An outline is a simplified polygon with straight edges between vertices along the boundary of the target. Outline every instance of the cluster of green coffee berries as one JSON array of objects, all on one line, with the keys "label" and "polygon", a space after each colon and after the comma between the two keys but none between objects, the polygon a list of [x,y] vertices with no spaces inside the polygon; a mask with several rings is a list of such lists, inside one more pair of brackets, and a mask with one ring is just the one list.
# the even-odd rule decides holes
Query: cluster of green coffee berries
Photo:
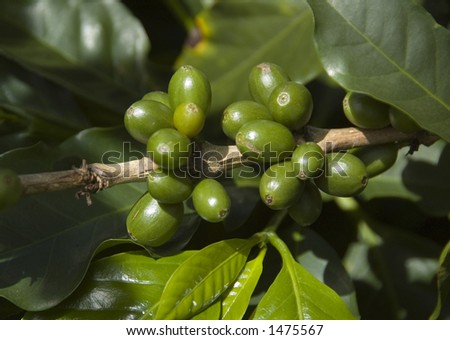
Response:
[{"label": "cluster of green coffee berries", "polygon": [[155,91],[144,95],[142,99],[132,104],[125,113],[124,122],[127,130],[133,138],[147,146],[147,154],[157,166],[147,176],[148,190],[134,205],[128,215],[126,223],[130,237],[138,243],[148,247],[158,247],[167,242],[176,232],[182,223],[184,212],[184,203],[188,198],[192,198],[192,203],[199,216],[210,222],[219,222],[225,219],[229,212],[230,199],[224,187],[217,180],[205,178],[195,184],[186,170],[193,151],[192,141],[202,131],[211,102],[211,89],[209,81],[201,71],[189,65],[179,67],[170,80],[167,92]]},{"label": "cluster of green coffee berries", "polygon": [[318,145],[313,143],[304,143],[297,146],[294,133],[300,131],[309,121],[312,115],[313,105],[312,97],[308,89],[302,84],[290,80],[288,74],[279,66],[272,63],[262,63],[252,68],[248,81],[249,92],[253,100],[245,100],[232,103],[224,110],[222,120],[222,128],[224,132],[230,139],[234,140],[239,150],[245,158],[262,164],[267,167],[259,182],[259,190],[262,201],[269,207],[275,210],[288,209],[289,213],[293,219],[302,225],[309,225],[317,219],[322,209],[322,200],[321,195],[313,179],[324,166],[324,153]]},{"label": "cluster of green coffee berries", "polygon": [[[248,164],[258,164],[263,171],[259,183],[259,191],[262,201],[273,210],[287,209],[289,215],[300,225],[305,226],[313,224],[321,214],[323,193],[341,197],[355,196],[364,190],[370,178],[376,176],[393,165],[397,156],[397,145],[390,144],[357,148],[349,150],[325,153],[319,145],[313,142],[298,142],[298,137],[312,116],[313,104],[311,93],[303,84],[293,81],[281,67],[272,63],[262,63],[252,68],[248,80],[248,87],[252,100],[243,100],[232,103],[223,111],[222,124],[223,133],[234,142]],[[168,241],[181,225],[186,201],[190,199],[199,216],[210,222],[221,222],[227,217],[230,207],[230,199],[225,189],[219,181],[209,178],[193,181],[188,170],[193,151],[193,142],[202,130],[211,101],[211,87],[205,75],[194,67],[187,65],[179,68],[170,79],[167,93],[159,91],[151,92],[128,108],[124,120],[126,129],[136,140],[147,145],[148,155],[157,166],[147,176],[148,190],[133,206],[127,218],[127,226],[131,239],[148,247],[157,247]],[[353,124],[364,129],[377,129],[391,125],[405,132],[416,131],[417,127],[401,112],[362,94],[348,93],[343,101],[344,113]]]},{"label": "cluster of green coffee berries", "polygon": [[[310,120],[313,108],[312,96],[306,87],[300,83],[291,81],[288,75],[280,66],[270,63],[263,63],[254,67],[250,73],[248,83],[249,91],[253,100],[238,101],[228,106],[223,113],[222,126],[224,133],[234,141],[245,158],[264,164],[266,170],[259,181],[259,190],[262,201],[273,210],[288,209],[289,214],[299,225],[306,226],[315,222],[322,210],[322,196],[321,191],[329,195],[343,197],[356,196],[366,187],[369,178],[375,176],[388,169],[395,162],[397,155],[397,146],[393,144],[354,149],[344,152],[330,152],[326,154],[318,144],[311,142],[297,143],[295,136]],[[344,101],[344,111],[353,113],[351,121],[358,126],[366,128],[381,128],[387,125],[370,125],[371,115],[377,115],[380,107],[368,101],[368,96],[352,94],[347,96]],[[399,112],[391,108],[388,117],[393,117]]]}]

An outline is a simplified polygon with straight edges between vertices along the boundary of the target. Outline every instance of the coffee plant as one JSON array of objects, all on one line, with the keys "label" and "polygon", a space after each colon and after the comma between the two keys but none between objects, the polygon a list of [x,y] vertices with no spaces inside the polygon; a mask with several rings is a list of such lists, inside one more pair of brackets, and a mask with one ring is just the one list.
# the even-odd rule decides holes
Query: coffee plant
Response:
[{"label": "coffee plant", "polygon": [[334,0],[222,0],[212,1],[192,0],[150,1],[128,0],[0,0],[0,315],[2,319],[382,319],[449,319],[450,311],[447,295],[450,290],[450,33],[450,6],[446,0]]}]

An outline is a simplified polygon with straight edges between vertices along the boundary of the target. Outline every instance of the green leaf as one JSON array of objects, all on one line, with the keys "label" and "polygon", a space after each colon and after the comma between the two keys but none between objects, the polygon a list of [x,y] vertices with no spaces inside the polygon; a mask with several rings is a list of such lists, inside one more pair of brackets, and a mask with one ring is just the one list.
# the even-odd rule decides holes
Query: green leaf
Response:
[{"label": "green leaf", "polygon": [[448,175],[450,172],[450,145],[442,141],[428,147],[422,147],[412,155],[406,155],[407,149],[401,149],[396,162],[393,167],[384,173],[371,179],[365,189],[360,196],[366,200],[388,197],[396,197],[406,199],[417,204],[420,209],[426,214],[438,216],[446,216],[450,210],[450,201],[447,196],[450,191],[450,184],[448,180]]},{"label": "green leaf", "polygon": [[341,298],[329,287],[318,280],[302,266],[294,260],[289,250],[282,240],[272,233],[269,237],[269,241],[279,252],[283,260],[283,265],[279,273],[257,306],[252,319],[265,320],[301,320],[310,319],[314,320],[327,319],[355,319],[355,317],[349,310]]},{"label": "green leaf", "polygon": [[259,63],[267,61],[276,63],[284,67],[293,80],[306,82],[314,78],[322,70],[316,54],[313,42],[313,24],[311,12],[305,1],[239,0],[218,1],[211,8],[202,12],[196,17],[196,21],[200,36],[200,40],[193,46],[186,46],[176,65],[192,64],[205,72],[211,82],[213,94],[212,112],[222,111],[232,101],[248,97],[247,80],[251,68]]},{"label": "green leaf", "polygon": [[48,78],[74,92],[115,111],[122,113],[130,103],[146,90],[148,83],[148,72],[146,60],[149,49],[149,41],[144,29],[120,1],[112,0],[91,1],[87,0],[74,0],[69,4],[60,1],[46,0],[16,1],[1,0],[0,25],[0,53],[9,58],[13,59],[31,70]]},{"label": "green leaf", "polygon": [[154,319],[188,319],[200,312],[211,304],[235,281],[245,264],[248,255],[251,249],[256,243],[256,239],[242,240],[244,239],[228,239],[210,245],[199,251],[176,270],[167,283],[161,298],[160,304]]},{"label": "green leaf", "polygon": [[450,292],[450,242],[448,242],[441,254],[439,260],[439,266],[437,274],[438,298],[435,308],[430,317],[430,319],[437,319],[440,315],[443,303],[446,301]]},{"label": "green leaf", "polygon": [[81,131],[77,134],[61,143],[54,152],[56,161],[59,167],[69,168],[72,165],[63,164],[65,159],[72,160],[76,158],[80,160],[84,159],[89,163],[99,162],[98,163],[112,164],[141,158],[146,155],[145,146],[132,140],[132,139],[123,127],[99,128],[92,128]]},{"label": "green leaf", "polygon": [[180,264],[193,255],[193,251],[184,252],[177,255],[161,258],[156,260],[152,258],[144,251],[133,252],[116,254],[93,262],[84,280],[71,296],[53,308],[40,312],[30,312],[25,315],[25,319],[139,319],[143,317],[151,317],[158,305],[161,294],[168,279]]},{"label": "green leaf", "polygon": [[[48,135],[65,136],[66,138],[75,132],[89,126],[86,118],[71,93],[64,89],[57,86],[53,83],[24,69],[16,64],[4,58],[0,57],[0,73],[6,75],[0,78],[0,106],[13,112],[31,122],[30,132],[36,134],[40,137],[48,137]],[[64,135],[61,130],[66,133]]]},{"label": "green leaf", "polygon": [[193,317],[192,316],[191,320],[219,320],[221,315],[222,306],[221,303],[221,299],[217,299],[217,300],[204,310]]},{"label": "green leaf", "polygon": [[267,249],[265,246],[260,251],[257,257],[253,260],[247,262],[245,266],[234,283],[222,296],[222,315],[221,319],[226,320],[240,320],[244,315],[248,307],[251,297],[261,275],[263,268],[263,262]]},{"label": "green leaf", "polygon": [[[53,307],[70,294],[78,285],[85,274],[90,261],[97,248],[104,240],[127,237],[125,222],[128,211],[145,189],[145,184],[125,184],[110,188],[95,195],[92,206],[87,206],[85,200],[75,200],[75,190],[48,193],[23,197],[18,204],[9,210],[1,212],[0,225],[0,273],[1,281],[0,294],[21,308],[30,311],[36,311]],[[29,148],[15,150],[0,156],[0,166],[13,168],[20,173],[29,173],[47,171],[52,171],[56,159],[67,168],[80,164],[58,158],[59,152],[66,147],[72,146],[70,155],[78,159],[89,159],[107,150],[115,150],[122,154],[123,140],[118,129],[92,129],[79,134],[68,140],[59,148],[51,149],[42,144]],[[85,151],[76,147],[77,143],[86,147]]]},{"label": "green leaf", "polygon": [[[279,232],[281,237],[285,235],[284,239],[288,245],[297,261],[310,273],[321,282],[333,289],[342,299],[346,304],[352,313],[358,317],[359,313],[355,288],[350,277],[342,264],[341,259],[334,248],[314,230],[308,227],[299,229],[296,225],[295,228],[283,229],[283,233]],[[286,236],[290,233],[290,237]]]},{"label": "green leaf", "polygon": [[380,100],[390,104],[404,111],[416,121],[423,128],[437,134],[450,142],[450,83],[448,75],[450,74],[450,32],[436,23],[430,14],[422,7],[411,0],[372,0],[353,1],[309,0],[315,19],[315,38],[320,57],[328,74],[342,86],[348,90],[366,93]]}]

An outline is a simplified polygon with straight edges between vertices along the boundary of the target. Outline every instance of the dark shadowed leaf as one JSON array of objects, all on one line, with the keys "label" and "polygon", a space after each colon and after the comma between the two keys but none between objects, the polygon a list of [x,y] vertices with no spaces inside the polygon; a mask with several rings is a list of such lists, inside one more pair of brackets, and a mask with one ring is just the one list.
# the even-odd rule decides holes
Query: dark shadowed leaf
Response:
[{"label": "dark shadowed leaf", "polygon": [[369,180],[367,188],[362,192],[361,197],[367,200],[386,197],[396,197],[406,199],[416,203],[421,210],[427,214],[439,216],[446,216],[450,210],[450,201],[449,197],[450,189],[450,182],[447,177],[450,172],[450,146],[446,143],[442,141],[430,147],[421,146],[419,150],[412,155],[406,155],[408,149],[401,149],[396,162],[393,167],[384,173]]},{"label": "dark shadowed leaf", "polygon": [[428,318],[432,311],[436,300],[436,289],[434,281],[438,266],[439,246],[432,242],[407,231],[403,231],[392,226],[383,225],[374,220],[366,219],[361,219],[358,228],[358,240],[349,245],[347,252],[343,258],[343,262],[356,287],[360,312],[368,319],[376,318],[391,319],[419,319]]},{"label": "dark shadowed leaf", "polygon": [[[95,195],[93,206],[87,206],[84,199],[76,200],[74,190],[33,195],[22,198],[16,206],[0,213],[0,295],[26,310],[38,311],[52,307],[68,296],[80,282],[96,249],[103,241],[113,238],[122,238],[127,236],[125,221],[128,212],[132,205],[142,194],[146,187],[141,184],[126,184],[111,188]],[[51,149],[42,144],[30,148],[14,150],[0,156],[0,166],[13,168],[19,173],[30,173],[54,170],[53,165],[59,154],[65,147],[72,146],[70,155],[79,160],[83,158],[90,160],[108,149],[121,151],[123,141],[119,129],[92,129],[83,132],[62,144],[61,148]],[[66,169],[79,163],[69,163]],[[86,147],[77,149],[77,143]]]},{"label": "dark shadowed leaf", "polygon": [[429,319],[437,319],[441,311],[443,304],[446,300],[450,291],[450,242],[448,242],[441,254],[439,260],[439,266],[437,276],[438,295],[438,299],[434,310]]},{"label": "dark shadowed leaf", "polygon": [[235,230],[239,228],[248,220],[255,208],[260,199],[259,191],[255,188],[244,187],[240,187],[233,185],[226,185],[225,187],[231,199],[231,205],[230,212],[224,222],[225,230],[229,232]]},{"label": "dark shadowed leaf", "polygon": [[148,38],[141,24],[126,8],[120,1],[101,0],[97,1],[75,0],[68,3],[50,0],[16,1],[1,0],[0,5],[2,9],[0,13],[0,53],[5,56],[50,79],[74,92],[106,107],[121,113],[134,100],[145,91],[148,84],[148,72],[146,60],[149,49]]},{"label": "dark shadowed leaf", "polygon": [[388,103],[404,111],[422,127],[450,141],[450,57],[450,32],[445,28],[437,24],[433,18],[422,6],[411,0],[372,0],[353,1],[309,0],[315,19],[315,38],[322,63],[330,76],[348,90],[366,93],[380,100]]},{"label": "dark shadowed leaf", "polygon": [[0,106],[20,116],[29,127],[29,133],[40,137],[48,138],[52,136],[62,137],[66,138],[75,132],[84,128],[88,127],[88,122],[72,94],[66,90],[43,78],[2,57],[0,57],[0,79]]}]

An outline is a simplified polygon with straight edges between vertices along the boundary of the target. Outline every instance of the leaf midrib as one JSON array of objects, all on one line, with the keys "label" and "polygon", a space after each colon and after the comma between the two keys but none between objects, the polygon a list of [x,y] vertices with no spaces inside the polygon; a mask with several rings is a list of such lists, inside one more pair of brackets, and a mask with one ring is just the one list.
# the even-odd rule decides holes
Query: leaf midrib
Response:
[{"label": "leaf midrib", "polygon": [[299,319],[304,320],[304,315],[302,303],[302,299],[300,295],[301,288],[297,279],[295,278],[297,277],[295,267],[295,261],[294,259],[291,255],[289,258],[285,258],[284,264],[289,275],[289,277],[293,287],[293,293],[295,297],[296,303],[298,307]]},{"label": "leaf midrib", "polygon": [[224,76],[214,79],[210,80],[215,83],[223,81],[223,79],[231,78],[235,77],[235,74],[242,74],[245,69],[249,66],[254,65],[254,60],[258,60],[261,61],[259,57],[263,54],[265,54],[267,50],[272,50],[274,45],[281,40],[293,30],[296,28],[299,23],[303,20],[305,15],[308,15],[308,11],[305,9],[296,17],[291,20],[291,23],[277,33],[272,36],[269,43],[263,44],[257,49],[252,49],[249,58],[243,58],[241,63],[240,63],[234,68],[227,72],[222,73]]},{"label": "leaf midrib", "polygon": [[395,60],[390,57],[379,47],[371,40],[369,36],[367,36],[360,30],[350,21],[343,15],[327,0],[327,2],[335,11],[349,26],[351,28],[359,35],[383,57],[392,65],[400,71],[404,76],[408,78],[421,89],[438,103],[450,112],[450,104],[448,105],[442,100],[433,93],[411,74],[401,67]]},{"label": "leaf midrib", "polygon": [[[219,263],[202,278],[195,286],[190,292],[189,294],[185,295],[177,302],[175,306],[172,310],[172,312],[179,306],[190,296],[201,286],[207,281],[207,279],[214,275],[215,273],[228,263],[235,259],[237,255],[242,256],[241,251],[250,246],[247,242],[243,246],[238,249],[235,250],[231,255],[232,256],[227,256],[224,260]],[[167,317],[167,313],[166,315],[163,317]],[[228,286],[224,288],[226,289]]]}]

